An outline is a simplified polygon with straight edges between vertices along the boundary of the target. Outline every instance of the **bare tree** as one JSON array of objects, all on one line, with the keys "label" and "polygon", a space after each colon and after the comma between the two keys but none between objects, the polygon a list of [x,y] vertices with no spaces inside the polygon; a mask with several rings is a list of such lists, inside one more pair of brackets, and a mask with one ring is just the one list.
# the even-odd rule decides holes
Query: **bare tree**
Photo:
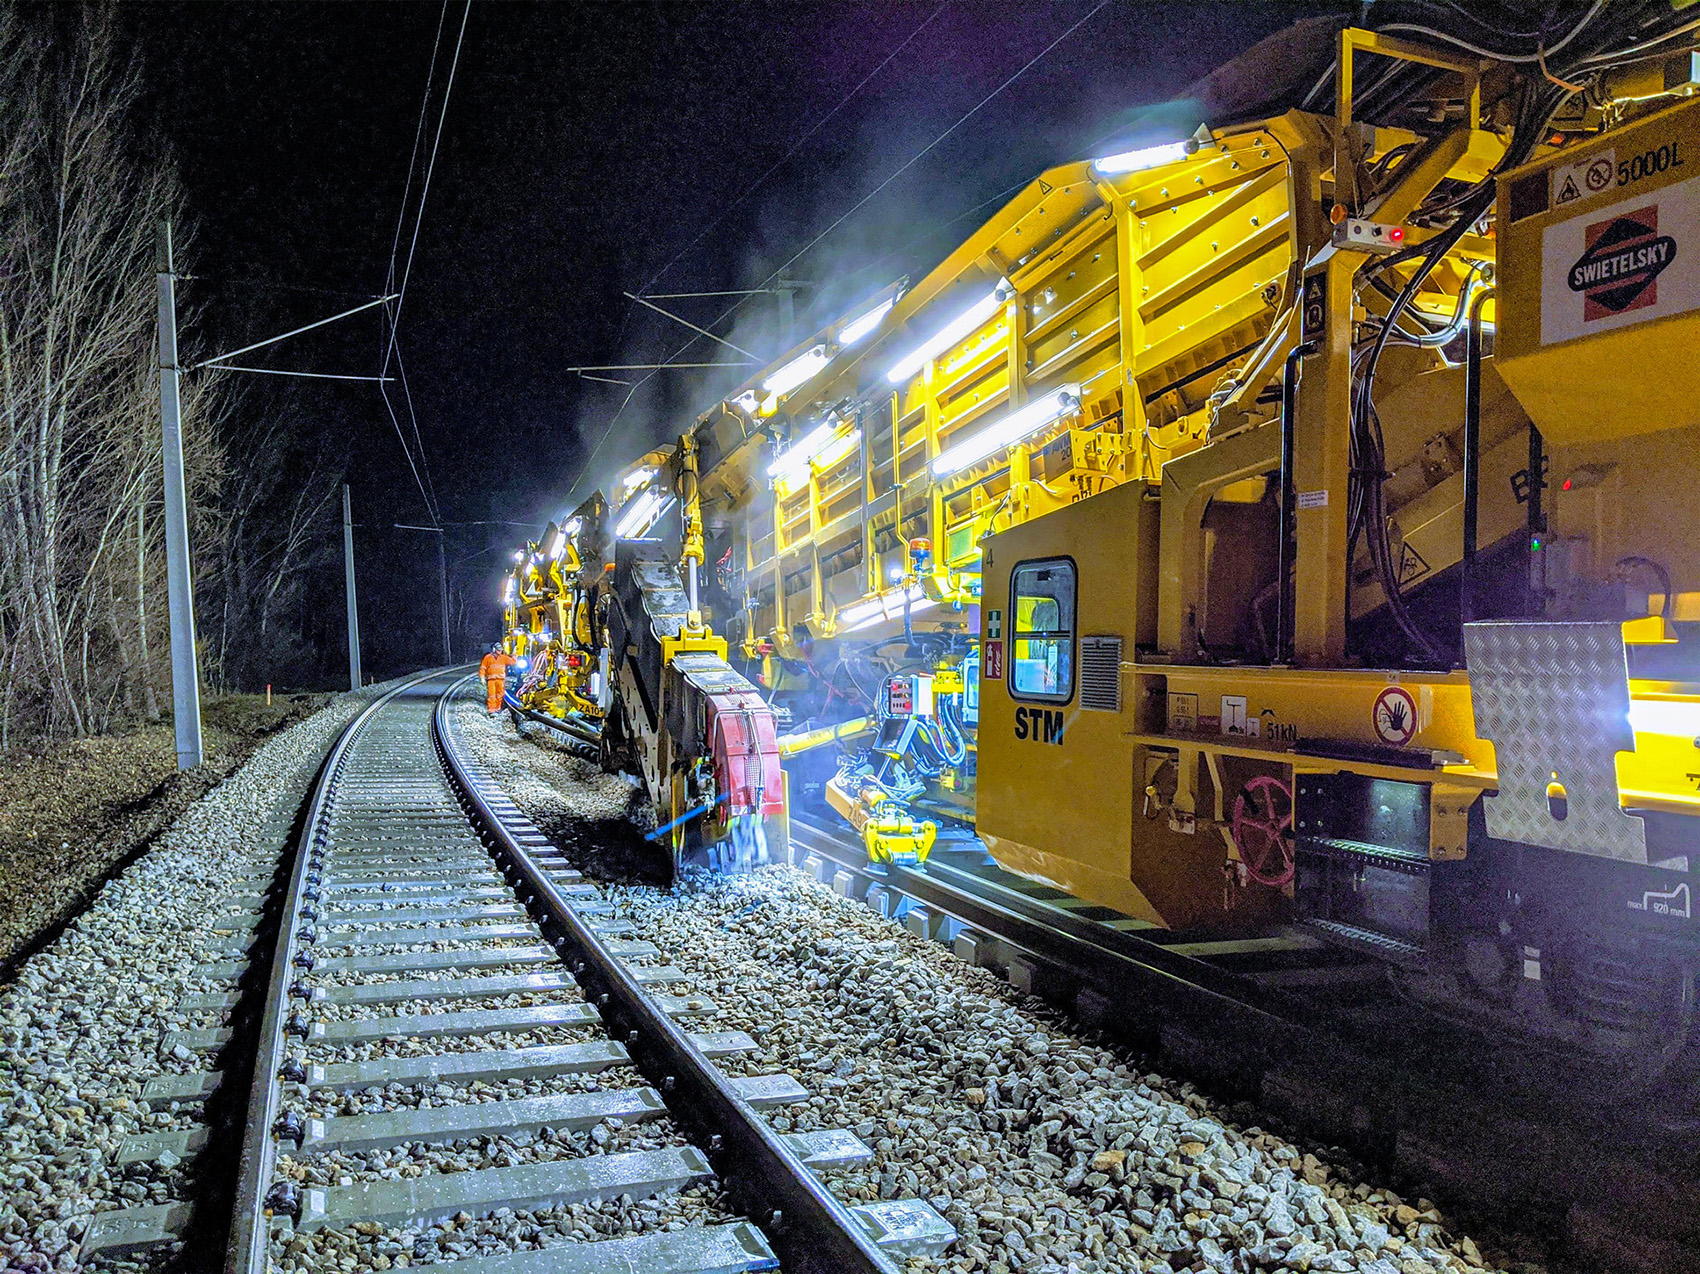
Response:
[{"label": "bare tree", "polygon": [[[141,163],[125,121],[139,91],[136,69],[119,61],[110,14],[86,11],[73,38],[61,40],[25,28],[15,10],[0,9],[0,510],[0,626],[7,652],[0,674],[0,746],[19,727],[80,735],[104,728],[116,704],[154,699],[148,608],[160,566],[150,505],[157,498],[159,453],[152,261],[157,224],[181,210],[177,182],[167,165]],[[203,380],[189,392],[183,422],[193,502],[204,508],[221,475],[219,453],[208,419],[220,386]]]}]

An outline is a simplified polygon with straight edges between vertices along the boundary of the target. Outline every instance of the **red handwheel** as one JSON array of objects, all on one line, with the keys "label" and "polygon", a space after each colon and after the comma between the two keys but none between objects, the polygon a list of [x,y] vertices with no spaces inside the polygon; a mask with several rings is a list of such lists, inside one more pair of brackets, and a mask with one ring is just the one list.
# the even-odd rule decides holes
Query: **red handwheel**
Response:
[{"label": "red handwheel", "polygon": [[1293,806],[1291,789],[1277,777],[1265,775],[1253,778],[1245,785],[1236,800],[1231,823],[1232,838],[1251,878],[1266,886],[1279,887],[1291,882],[1294,875],[1294,847],[1292,833]]}]

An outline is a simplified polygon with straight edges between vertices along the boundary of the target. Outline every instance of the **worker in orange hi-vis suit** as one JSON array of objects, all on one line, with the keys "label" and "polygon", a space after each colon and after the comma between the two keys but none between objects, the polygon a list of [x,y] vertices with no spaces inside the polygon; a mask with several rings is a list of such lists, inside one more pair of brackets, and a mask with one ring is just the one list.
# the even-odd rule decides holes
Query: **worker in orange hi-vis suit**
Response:
[{"label": "worker in orange hi-vis suit", "polygon": [[505,689],[506,669],[517,664],[516,658],[505,652],[499,643],[493,643],[488,654],[482,658],[479,672],[486,686],[487,710],[490,715],[496,715],[501,711]]}]

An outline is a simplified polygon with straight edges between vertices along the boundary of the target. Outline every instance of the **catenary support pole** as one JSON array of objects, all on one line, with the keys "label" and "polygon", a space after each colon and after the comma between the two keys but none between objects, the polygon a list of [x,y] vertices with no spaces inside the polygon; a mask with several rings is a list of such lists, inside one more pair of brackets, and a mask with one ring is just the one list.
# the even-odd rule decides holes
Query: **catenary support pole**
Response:
[{"label": "catenary support pole", "polygon": [[357,691],[362,685],[362,679],[356,584],[350,486],[344,484],[342,489],[343,501],[343,529],[350,688]]},{"label": "catenary support pole", "polygon": [[197,768],[204,760],[200,707],[191,568],[184,475],[174,293],[174,280],[170,222],[161,223],[158,245],[158,345],[163,451],[165,540],[166,545],[175,738],[179,770]]},{"label": "catenary support pole", "polygon": [[446,566],[446,533],[439,528],[438,543],[439,568],[444,662],[445,666],[453,664],[450,634],[450,613]]}]

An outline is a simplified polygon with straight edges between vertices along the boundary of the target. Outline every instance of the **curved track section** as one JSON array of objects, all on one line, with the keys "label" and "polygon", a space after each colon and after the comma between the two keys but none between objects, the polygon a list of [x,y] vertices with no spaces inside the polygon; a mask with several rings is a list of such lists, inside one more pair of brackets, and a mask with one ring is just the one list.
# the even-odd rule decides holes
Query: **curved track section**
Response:
[{"label": "curved track section", "polygon": [[[713,1005],[684,993],[651,944],[622,941],[610,905],[460,753],[447,705],[469,679],[456,672],[423,677],[376,702],[349,726],[327,759],[301,824],[264,993],[225,1268],[233,1274],[394,1261],[388,1248],[412,1241],[411,1259],[452,1260],[456,1274],[560,1274],[630,1268],[663,1272],[765,1270],[894,1272],[891,1256],[932,1249],[954,1237],[926,1233],[931,1210],[902,1202],[845,1208],[819,1182],[814,1171],[868,1152],[850,1133],[775,1134],[759,1111],[808,1096],[788,1075],[727,1078],[713,1061],[755,1047],[743,1033],[693,1034],[681,1022]],[[511,1225],[516,1213],[527,1226],[522,1249],[486,1256],[485,1224]],[[589,1241],[549,1242],[548,1228]]]}]

